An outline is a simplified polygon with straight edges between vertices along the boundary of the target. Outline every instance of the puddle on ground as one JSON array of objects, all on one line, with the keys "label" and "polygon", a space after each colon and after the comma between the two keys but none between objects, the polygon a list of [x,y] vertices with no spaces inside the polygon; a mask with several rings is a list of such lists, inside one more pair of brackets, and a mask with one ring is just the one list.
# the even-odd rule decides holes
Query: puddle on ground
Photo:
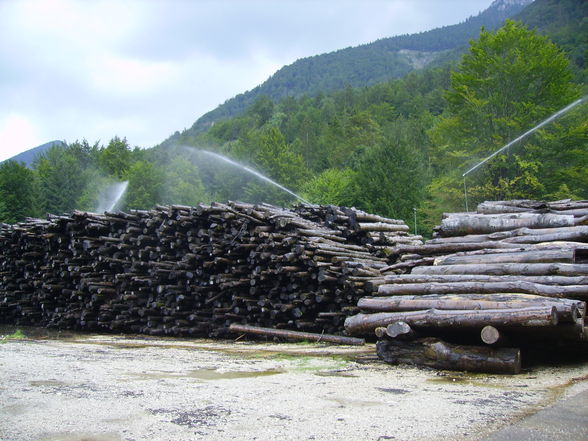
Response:
[{"label": "puddle on ground", "polygon": [[1,408],[1,413],[5,415],[9,415],[13,416],[22,415],[26,413],[30,408],[30,406],[29,405],[19,404],[12,404],[14,405],[3,406],[5,407]]},{"label": "puddle on ground", "polygon": [[425,382],[446,385],[451,384],[473,386],[480,387],[501,389],[514,387],[515,385],[511,384],[507,386],[507,385],[500,382],[492,382],[498,378],[486,374],[468,373],[457,373],[455,374],[451,374],[439,375],[432,378],[428,378]]},{"label": "puddle on ground", "polygon": [[388,388],[376,387],[376,389],[386,393],[390,393],[398,395],[402,395],[405,394],[410,393],[410,391],[405,389],[393,388]]},{"label": "puddle on ground", "polygon": [[328,398],[328,400],[333,401],[341,407],[362,407],[360,408],[366,407],[381,406],[386,404],[379,401],[357,400],[344,398]]},{"label": "puddle on ground", "polygon": [[59,432],[55,433],[51,433],[45,434],[40,438],[40,441],[121,441],[120,436],[114,433],[95,433],[73,432]]},{"label": "puddle on ground", "polygon": [[29,381],[29,385],[31,386],[40,387],[62,387],[67,385],[67,383],[61,381],[55,380],[32,380],[34,381]]},{"label": "puddle on ground", "polygon": [[334,371],[320,371],[313,374],[322,377],[344,377],[348,378],[357,377],[359,376],[354,374],[349,371],[336,370]]},{"label": "puddle on ground", "polygon": [[191,370],[184,373],[160,371],[158,372],[132,373],[127,374],[127,375],[141,379],[166,379],[191,378],[204,381],[233,379],[252,378],[275,375],[285,373],[286,371],[277,369],[273,369],[258,371],[220,371],[216,369],[198,369],[196,370]]}]

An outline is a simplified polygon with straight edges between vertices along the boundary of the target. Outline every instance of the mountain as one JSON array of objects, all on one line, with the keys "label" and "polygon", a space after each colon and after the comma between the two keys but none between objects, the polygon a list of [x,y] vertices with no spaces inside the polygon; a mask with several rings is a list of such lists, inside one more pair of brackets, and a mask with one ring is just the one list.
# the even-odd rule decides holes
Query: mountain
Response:
[{"label": "mountain", "polygon": [[28,150],[12,157],[5,161],[10,161],[10,160],[24,163],[27,167],[31,168],[36,158],[42,155],[53,146],[65,146],[64,142],[55,140],[49,142]]},{"label": "mountain", "polygon": [[[304,58],[280,69],[265,82],[252,90],[236,96],[199,118],[185,134],[194,135],[205,131],[216,121],[232,117],[240,114],[261,96],[267,96],[276,102],[287,96],[298,96],[342,89],[348,86],[355,87],[363,87],[403,76],[413,70],[418,69],[440,60],[445,60],[451,52],[459,48],[464,49],[470,40],[478,37],[481,26],[491,30],[500,27],[506,18],[513,17],[534,0],[495,0],[487,9],[461,23],[443,27],[424,32],[381,39],[371,43],[339,50],[334,52]],[[162,144],[172,143],[178,132]]]},{"label": "mountain", "polygon": [[584,0],[537,0],[512,18],[526,24],[529,28],[533,28],[548,36],[567,53],[576,71],[576,81],[580,83],[588,81],[586,70],[588,63],[587,57],[588,51],[588,2]]}]

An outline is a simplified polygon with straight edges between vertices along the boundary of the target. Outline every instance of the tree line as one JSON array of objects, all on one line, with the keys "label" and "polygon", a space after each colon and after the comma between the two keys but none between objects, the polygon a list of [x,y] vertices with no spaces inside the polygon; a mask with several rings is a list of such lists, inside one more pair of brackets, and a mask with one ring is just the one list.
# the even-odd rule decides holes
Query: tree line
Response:
[{"label": "tree line", "polygon": [[125,139],[116,137],[105,147],[80,141],[50,151],[30,168],[9,161],[0,165],[0,221],[13,222],[28,216],[65,212],[73,209],[94,210],[109,184],[128,180],[128,190],[119,208],[149,208],[158,203],[193,204],[227,199],[286,204],[296,202],[289,194],[242,170],[201,151],[214,151],[258,171],[314,203],[354,206],[368,211],[414,223],[415,211],[420,232],[438,223],[442,211],[464,211],[466,183],[470,207],[484,199],[546,198],[588,198],[588,162],[586,106],[581,106],[500,155],[463,180],[463,172],[511,140],[582,95],[583,84],[575,83],[568,57],[557,45],[517,22],[509,21],[496,32],[482,31],[459,62],[408,74],[405,78],[368,86],[275,101],[267,97],[258,98],[242,115],[215,123],[206,133],[194,134],[188,131],[175,136],[176,143],[146,150],[130,147]]}]

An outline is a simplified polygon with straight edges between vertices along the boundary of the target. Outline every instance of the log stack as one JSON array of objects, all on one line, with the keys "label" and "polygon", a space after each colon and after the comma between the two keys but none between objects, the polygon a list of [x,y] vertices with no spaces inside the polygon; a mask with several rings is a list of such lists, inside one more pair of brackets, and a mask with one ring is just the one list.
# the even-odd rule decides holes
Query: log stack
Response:
[{"label": "log stack", "polygon": [[[537,201],[521,200],[515,201],[485,202],[479,205],[476,213],[455,213],[445,215],[440,226],[435,229],[434,238],[419,246],[400,244],[387,250],[397,262],[381,269],[381,275],[366,283],[366,290],[372,295],[361,298],[358,303],[361,313],[346,319],[345,328],[350,335],[369,335],[375,333],[383,340],[378,343],[378,355],[387,360],[406,360],[407,340],[443,337],[448,340],[466,341],[475,346],[459,346],[459,358],[479,359],[480,348],[475,344],[523,348],[548,344],[579,347],[588,340],[586,310],[588,295],[588,201],[560,201],[548,203]],[[435,342],[414,340],[410,347],[416,364],[445,366],[432,348],[441,346]],[[520,358],[511,353],[502,368],[473,364],[469,370],[494,370],[498,372],[516,372],[520,367]],[[436,352],[446,354],[452,353],[451,344]],[[457,361],[455,366],[464,366]]]},{"label": "log stack", "polygon": [[232,323],[311,332],[341,334],[345,317],[358,311],[356,305],[359,298],[365,295],[364,285],[390,263],[383,253],[383,247],[418,243],[421,239],[410,235],[404,222],[370,215],[358,210],[329,206],[301,205],[292,211],[264,204],[255,205],[236,202],[195,206],[157,206],[155,210],[97,214],[77,211],[63,216],[49,216],[47,220],[30,219],[20,224],[0,226],[0,323],[95,331],[132,332],[163,335],[224,336]]}]

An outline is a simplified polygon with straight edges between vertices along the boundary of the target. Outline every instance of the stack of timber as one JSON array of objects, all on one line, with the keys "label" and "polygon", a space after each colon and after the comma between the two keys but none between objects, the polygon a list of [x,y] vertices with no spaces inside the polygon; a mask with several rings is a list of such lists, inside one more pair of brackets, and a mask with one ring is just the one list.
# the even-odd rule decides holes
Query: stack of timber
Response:
[{"label": "stack of timber", "polygon": [[[371,295],[360,299],[358,303],[361,313],[346,319],[345,328],[350,335],[376,335],[382,340],[377,343],[378,354],[388,362],[405,362],[445,368],[514,373],[520,370],[520,349],[535,346],[571,347],[585,352],[587,339],[586,302],[588,298],[588,201],[563,201],[549,202],[521,200],[516,201],[485,202],[479,205],[476,213],[457,213],[445,215],[433,238],[421,246],[397,245],[388,251],[398,262],[380,270],[382,275],[369,281],[365,288]],[[438,338],[469,345],[453,346]]]},{"label": "stack of timber", "polygon": [[160,206],[153,210],[97,214],[77,211],[63,216],[49,216],[47,220],[30,219],[15,225],[0,225],[0,322],[17,325],[45,326],[66,329],[143,333],[158,335],[225,336],[231,323],[328,334],[342,334],[344,318],[357,312],[356,301],[365,294],[364,285],[390,263],[383,253],[383,247],[419,243],[419,238],[411,236],[404,222],[369,215],[358,210],[329,206],[301,205],[292,211],[264,204],[228,203],[195,206]]}]

